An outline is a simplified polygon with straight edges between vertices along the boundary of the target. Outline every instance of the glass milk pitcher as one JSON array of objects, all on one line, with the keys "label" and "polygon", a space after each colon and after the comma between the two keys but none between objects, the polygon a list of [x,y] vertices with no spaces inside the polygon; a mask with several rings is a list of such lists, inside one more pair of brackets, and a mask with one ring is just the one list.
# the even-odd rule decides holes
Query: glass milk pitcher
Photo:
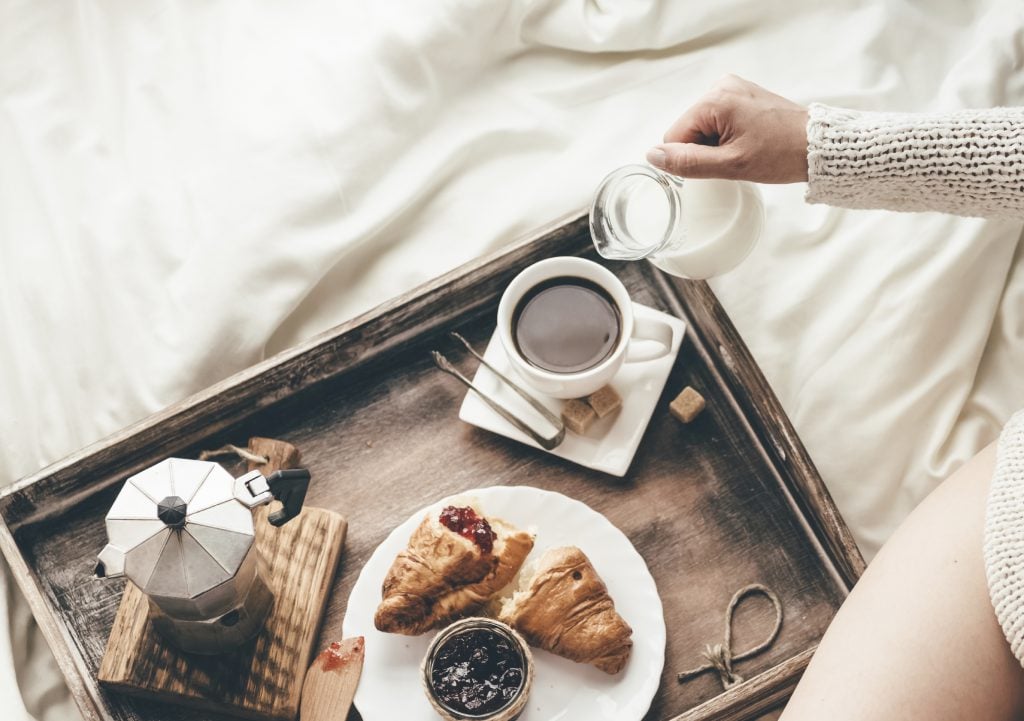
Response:
[{"label": "glass milk pitcher", "polygon": [[594,244],[600,255],[608,259],[625,260],[649,259],[655,265],[670,274],[691,279],[704,279],[723,274],[736,266],[750,253],[760,236],[764,222],[764,209],[760,193],[755,185],[742,181],[682,179],[646,165],[628,165],[614,171],[603,180],[597,189],[590,214],[590,228]]}]

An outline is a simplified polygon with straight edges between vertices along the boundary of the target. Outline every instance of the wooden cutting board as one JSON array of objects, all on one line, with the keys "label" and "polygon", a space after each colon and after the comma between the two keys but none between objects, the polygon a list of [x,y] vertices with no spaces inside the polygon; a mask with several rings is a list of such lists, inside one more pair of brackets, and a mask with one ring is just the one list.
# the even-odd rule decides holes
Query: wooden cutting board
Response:
[{"label": "wooden cutting board", "polygon": [[[256,544],[271,571],[268,582],[275,594],[275,603],[267,622],[257,637],[234,653],[218,656],[202,656],[184,653],[167,644],[148,621],[148,599],[135,585],[128,581],[100,667],[99,680],[107,688],[152,699],[254,719],[293,720],[298,713],[301,691],[347,530],[347,522],[338,512],[306,506],[298,517],[276,529],[267,522],[269,508],[265,505],[254,512]],[[298,465],[298,452],[287,443],[253,438],[248,449],[270,457],[270,463],[256,466],[266,475],[280,468]]]}]

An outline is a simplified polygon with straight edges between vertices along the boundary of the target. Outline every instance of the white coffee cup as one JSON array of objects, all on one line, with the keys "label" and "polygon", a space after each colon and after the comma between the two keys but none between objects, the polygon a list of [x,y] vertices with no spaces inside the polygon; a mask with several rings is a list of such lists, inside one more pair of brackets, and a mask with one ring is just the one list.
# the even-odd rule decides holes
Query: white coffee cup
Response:
[{"label": "white coffee cup", "polygon": [[[529,386],[543,394],[560,399],[579,398],[592,394],[609,383],[624,363],[649,361],[665,356],[672,349],[674,332],[672,326],[658,318],[635,318],[631,299],[625,287],[613,273],[597,263],[579,257],[553,257],[536,263],[523,270],[510,283],[500,299],[497,316],[497,325],[500,341],[513,367]],[[607,292],[618,309],[621,326],[617,345],[610,355],[598,364],[583,371],[564,373],[549,371],[533,365],[518,351],[513,336],[514,315],[521,299],[538,284],[559,277],[577,277],[594,283]]]}]

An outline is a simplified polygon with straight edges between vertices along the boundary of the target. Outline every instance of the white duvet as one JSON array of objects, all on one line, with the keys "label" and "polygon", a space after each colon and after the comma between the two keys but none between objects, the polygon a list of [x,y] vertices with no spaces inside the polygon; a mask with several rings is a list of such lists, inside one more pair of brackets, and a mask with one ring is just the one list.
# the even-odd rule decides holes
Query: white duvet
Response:
[{"label": "white duvet", "polygon": [[[751,0],[704,2],[636,0],[375,0],[371,2],[246,3],[5,0],[0,9],[0,482],[5,484],[206,385],[586,204],[598,179],[618,165],[639,160],[678,113],[725,71],[738,73],[790,97],[864,108],[915,110],[1024,103],[1024,7],[1019,2]],[[988,441],[1024,397],[1024,275],[1018,255],[1019,223],[839,210],[803,204],[801,187],[766,188],[768,219],[764,240],[742,267],[712,284],[767,375],[868,556],[929,490]],[[10,622],[0,626],[0,699],[5,719],[68,719],[73,713],[62,682],[9,577],[0,598]]]}]

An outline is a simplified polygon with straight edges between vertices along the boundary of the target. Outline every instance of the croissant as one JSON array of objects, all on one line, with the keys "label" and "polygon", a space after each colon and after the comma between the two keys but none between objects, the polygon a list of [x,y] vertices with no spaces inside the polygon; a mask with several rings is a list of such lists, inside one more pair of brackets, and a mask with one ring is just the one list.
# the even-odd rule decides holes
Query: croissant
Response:
[{"label": "croissant", "polygon": [[606,673],[615,674],[622,670],[629,658],[632,647],[632,629],[616,611],[606,586],[585,554],[577,547],[550,548],[537,561],[532,578],[524,571],[520,579],[520,590],[504,601],[499,612],[499,619],[516,629],[531,644],[576,662],[592,664]]},{"label": "croissant", "polygon": [[379,631],[407,635],[418,635],[476,611],[500,590],[510,584],[533,546],[533,536],[499,519],[488,519],[493,545],[488,551],[478,543],[443,525],[438,517],[426,516],[414,531],[406,548],[397,556],[383,582],[382,599],[374,618],[375,626]]}]

